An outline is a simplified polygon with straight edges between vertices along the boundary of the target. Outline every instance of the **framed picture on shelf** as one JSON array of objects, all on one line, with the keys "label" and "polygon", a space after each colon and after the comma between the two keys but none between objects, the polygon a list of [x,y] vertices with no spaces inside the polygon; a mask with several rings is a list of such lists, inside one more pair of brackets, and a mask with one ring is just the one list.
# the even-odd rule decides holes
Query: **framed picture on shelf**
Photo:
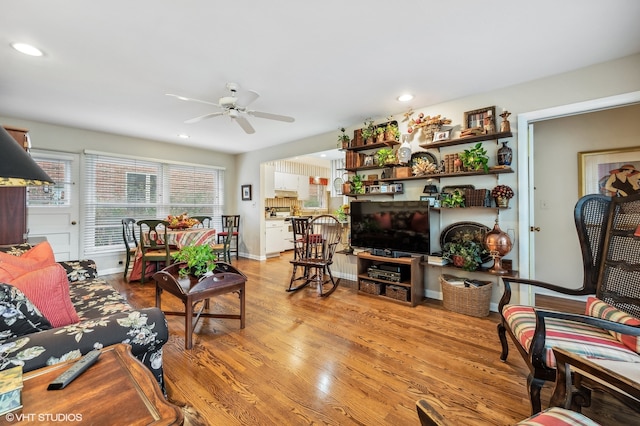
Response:
[{"label": "framed picture on shelf", "polygon": [[436,200],[436,196],[420,196],[420,201],[428,201],[430,207],[434,207],[435,205]]},{"label": "framed picture on shelf", "polygon": [[252,190],[251,185],[242,185],[241,188],[241,196],[243,201],[247,201],[252,199]]},{"label": "framed picture on shelf", "polygon": [[485,133],[495,133],[495,106],[491,106],[483,108],[465,112],[463,124],[464,122],[465,129],[470,129],[480,127],[487,130],[492,128],[494,130]]},{"label": "framed picture on shelf", "polygon": [[640,147],[604,150],[578,152],[578,168],[579,196],[597,193],[609,196],[625,196],[640,193]]},{"label": "framed picture on shelf", "polygon": [[444,131],[440,131],[434,132],[433,142],[444,141],[445,141],[451,138],[450,137],[451,130],[448,130]]}]

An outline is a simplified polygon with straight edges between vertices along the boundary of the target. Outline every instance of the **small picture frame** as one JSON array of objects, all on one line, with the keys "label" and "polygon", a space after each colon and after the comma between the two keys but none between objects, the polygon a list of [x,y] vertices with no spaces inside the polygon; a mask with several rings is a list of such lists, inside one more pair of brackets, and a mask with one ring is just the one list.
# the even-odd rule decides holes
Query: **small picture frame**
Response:
[{"label": "small picture frame", "polygon": [[483,108],[465,112],[463,124],[464,122],[465,129],[470,129],[480,127],[486,130],[493,128],[493,131],[487,133],[495,133],[495,106],[491,106]]},{"label": "small picture frame", "polygon": [[241,196],[243,201],[248,201],[252,199],[252,186],[250,185],[241,185]]},{"label": "small picture frame", "polygon": [[445,131],[440,131],[434,132],[433,142],[444,141],[450,139],[451,130],[447,130]]},{"label": "small picture frame", "polygon": [[374,159],[373,155],[366,155],[364,158],[363,166],[373,166],[374,164]]},{"label": "small picture frame", "polygon": [[420,201],[428,201],[430,207],[434,207],[436,202],[436,197],[434,196],[420,196]]}]

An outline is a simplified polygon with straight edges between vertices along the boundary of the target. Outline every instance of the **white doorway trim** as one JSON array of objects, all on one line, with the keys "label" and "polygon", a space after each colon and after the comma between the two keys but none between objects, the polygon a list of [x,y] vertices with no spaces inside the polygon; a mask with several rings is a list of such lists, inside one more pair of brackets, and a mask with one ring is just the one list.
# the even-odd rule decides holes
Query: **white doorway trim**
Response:
[{"label": "white doorway trim", "polygon": [[[533,186],[533,151],[533,133],[531,127],[534,122],[550,119],[613,108],[640,102],[640,91],[628,93],[540,110],[518,114],[518,181],[521,195],[518,200],[519,252],[519,276],[525,278],[536,278],[532,275],[535,270],[533,266],[535,261],[534,254],[533,240],[530,236],[530,227],[533,223],[533,199],[534,195]],[[521,304],[534,305],[535,287],[522,285],[519,291]]]}]

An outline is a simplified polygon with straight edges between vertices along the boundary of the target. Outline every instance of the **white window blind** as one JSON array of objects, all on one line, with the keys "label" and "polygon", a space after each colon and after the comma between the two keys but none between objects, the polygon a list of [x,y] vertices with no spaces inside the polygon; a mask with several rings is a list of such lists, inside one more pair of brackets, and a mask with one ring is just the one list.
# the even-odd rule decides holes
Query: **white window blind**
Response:
[{"label": "white window blind", "polygon": [[89,255],[119,250],[123,248],[121,219],[127,217],[137,219],[164,219],[170,214],[176,215],[187,212],[190,216],[199,215],[213,216],[213,226],[220,230],[224,199],[224,170],[205,166],[176,164],[154,160],[137,159],[103,154],[87,153],[84,181],[83,208],[83,229],[85,254]]}]

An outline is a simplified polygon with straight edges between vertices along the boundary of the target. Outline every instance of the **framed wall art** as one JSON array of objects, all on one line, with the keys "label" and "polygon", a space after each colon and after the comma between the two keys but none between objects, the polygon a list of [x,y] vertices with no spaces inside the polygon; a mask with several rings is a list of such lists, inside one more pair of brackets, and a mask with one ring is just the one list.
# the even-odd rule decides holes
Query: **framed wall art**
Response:
[{"label": "framed wall art", "polygon": [[578,167],[579,197],[588,194],[598,193],[609,196],[625,196],[640,193],[640,147],[580,152],[578,154]]},{"label": "framed wall art", "polygon": [[463,123],[466,129],[470,129],[480,127],[486,130],[488,126],[489,130],[494,129],[485,133],[495,133],[495,106],[491,106],[475,110],[464,112],[464,119]]},{"label": "framed wall art", "polygon": [[447,131],[440,131],[434,132],[433,142],[444,141],[450,139],[450,135],[451,131],[449,130],[445,130]]},{"label": "framed wall art", "polygon": [[252,189],[251,185],[242,185],[241,188],[241,193],[242,199],[243,201],[247,201],[252,199]]}]

